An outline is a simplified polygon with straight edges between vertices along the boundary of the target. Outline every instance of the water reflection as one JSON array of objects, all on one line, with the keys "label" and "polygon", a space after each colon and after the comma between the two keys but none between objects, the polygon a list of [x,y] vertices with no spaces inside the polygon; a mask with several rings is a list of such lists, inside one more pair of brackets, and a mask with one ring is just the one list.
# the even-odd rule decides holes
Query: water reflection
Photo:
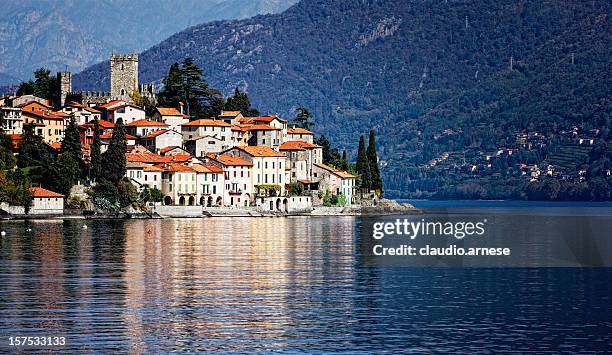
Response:
[{"label": "water reflection", "polygon": [[569,351],[578,349],[597,350],[609,346],[610,315],[608,307],[612,288],[605,280],[612,276],[610,269],[436,269],[368,267],[361,262],[358,236],[363,221],[354,217],[330,218],[233,218],[109,221],[21,222],[2,223],[8,235],[0,240],[0,348],[6,347],[6,335],[63,334],[67,336],[67,350],[96,350],[140,352],[183,350],[262,351],[376,351],[382,349],[421,352],[442,351],[499,351],[517,349],[517,342],[530,346],[565,345]]}]

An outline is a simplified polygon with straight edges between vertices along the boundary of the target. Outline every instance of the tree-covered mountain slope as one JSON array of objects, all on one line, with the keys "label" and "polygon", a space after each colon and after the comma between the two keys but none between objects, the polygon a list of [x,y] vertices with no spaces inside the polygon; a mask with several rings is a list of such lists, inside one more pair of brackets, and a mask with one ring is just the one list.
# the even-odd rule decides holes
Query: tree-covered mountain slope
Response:
[{"label": "tree-covered mountain slope", "polygon": [[[171,64],[191,56],[204,71],[210,84],[230,94],[237,86],[247,91],[255,106],[266,112],[292,117],[296,108],[305,105],[315,113],[316,130],[331,137],[335,144],[354,150],[358,136],[373,126],[377,131],[384,176],[391,190],[403,190],[415,177],[409,170],[444,152],[472,149],[468,154],[510,145],[515,131],[523,129],[553,129],[557,126],[588,122],[593,126],[606,126],[611,112],[611,49],[610,1],[526,1],[484,0],[480,1],[330,0],[304,0],[280,14],[259,16],[247,20],[213,22],[195,26],[174,35],[143,53],[140,58],[141,81],[160,81]],[[108,88],[108,63],[100,63],[75,76],[76,86],[83,89]]]}]

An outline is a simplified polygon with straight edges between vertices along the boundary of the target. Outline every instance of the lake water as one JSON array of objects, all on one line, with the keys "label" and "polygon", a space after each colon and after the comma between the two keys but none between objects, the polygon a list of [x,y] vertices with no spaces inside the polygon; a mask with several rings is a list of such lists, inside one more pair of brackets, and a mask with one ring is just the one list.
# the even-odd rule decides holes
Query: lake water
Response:
[{"label": "lake water", "polygon": [[[534,351],[603,352],[612,350],[612,268],[597,267],[549,268],[461,267],[393,267],[369,263],[362,253],[364,219],[353,217],[297,218],[226,218],[200,219],[1,222],[0,228],[8,233],[0,239],[0,351],[8,349],[9,336],[65,335],[67,343],[58,352],[81,351],[163,352],[175,350],[237,352],[326,352],[367,353],[384,351],[421,353],[442,352],[490,353],[507,351],[526,352]],[[542,206],[516,212],[511,209],[497,214],[498,222],[515,224],[527,215],[540,215],[542,223],[558,223],[568,215],[599,225],[599,229],[570,231],[575,234],[592,233],[612,238],[611,213],[607,206],[595,213],[574,206],[564,212],[550,213]],[[470,211],[473,215],[488,214],[488,208]],[[432,213],[453,214],[447,207]]]}]

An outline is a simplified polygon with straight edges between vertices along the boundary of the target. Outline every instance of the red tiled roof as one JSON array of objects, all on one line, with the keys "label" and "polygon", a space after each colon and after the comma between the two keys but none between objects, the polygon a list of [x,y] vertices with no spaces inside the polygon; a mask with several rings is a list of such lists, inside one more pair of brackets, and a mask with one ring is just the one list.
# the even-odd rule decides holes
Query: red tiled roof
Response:
[{"label": "red tiled roof", "polygon": [[120,102],[125,102],[122,100],[113,100],[101,105],[96,106],[103,109],[106,109],[110,107],[122,103]]},{"label": "red tiled roof", "polygon": [[279,146],[279,150],[300,150],[311,149],[320,147],[321,146],[302,141],[287,141],[285,142]]},{"label": "red tiled roof", "polygon": [[287,129],[287,133],[290,134],[302,134],[313,135],[313,132],[310,131],[306,129],[299,127],[290,127]]},{"label": "red tiled roof", "polygon": [[195,172],[195,170],[188,166],[178,163],[165,163],[167,164],[162,164],[156,165],[156,167],[162,169],[163,171],[176,172]]},{"label": "red tiled roof", "polygon": [[278,152],[267,146],[244,146],[240,147],[236,147],[234,148],[242,150],[253,156],[258,157],[286,157],[286,155],[282,153]]},{"label": "red tiled roof", "polygon": [[[100,128],[105,129],[111,129],[115,127],[116,126],[112,123],[108,121],[100,119],[98,119],[98,124]],[[92,120],[88,122],[87,125],[92,125],[92,127],[95,123],[95,120]]]},{"label": "red tiled roof", "polygon": [[240,115],[241,112],[239,111],[222,111],[219,117],[235,117],[239,115]]},{"label": "red tiled roof", "polygon": [[69,116],[62,112],[61,116],[58,112],[48,112],[40,110],[35,110],[33,111],[23,111],[22,115],[23,114],[30,114],[40,118],[47,119],[62,120]]},{"label": "red tiled roof", "polygon": [[265,116],[253,117],[247,117],[239,118],[238,122],[245,123],[251,123],[262,122],[269,123],[275,119],[276,119],[282,122],[288,122],[280,117],[269,115]]},{"label": "red tiled roof", "polygon": [[141,120],[137,120],[125,125],[127,127],[155,127],[153,126],[162,127],[166,127],[169,125],[162,122],[152,120],[142,119]]},{"label": "red tiled roof", "polygon": [[229,155],[221,155],[212,153],[208,153],[207,157],[220,163],[226,166],[253,166],[253,164],[246,160],[239,157],[237,157]]},{"label": "red tiled roof", "polygon": [[34,103],[39,104],[47,108],[51,108],[52,107],[47,104],[39,102],[39,101],[32,100],[27,102],[26,102],[19,105],[15,106],[17,108],[21,108],[29,105]]},{"label": "red tiled roof", "polygon": [[254,124],[252,125],[247,125],[244,127],[248,130],[282,130],[279,128],[264,124]]},{"label": "red tiled roof", "polygon": [[205,119],[199,119],[184,123],[180,125],[182,126],[214,126],[231,127],[231,125],[221,120]]},{"label": "red tiled roof", "polygon": [[181,147],[177,146],[171,146],[167,147],[160,149],[160,153],[163,154],[167,152],[171,151],[178,148],[179,149],[184,150]]},{"label": "red tiled roof", "polygon": [[[112,138],[112,134],[108,134],[102,134],[100,135],[100,139],[110,139]],[[127,134],[125,134],[125,138],[128,140],[135,140],[136,138],[137,137]]]},{"label": "red tiled roof", "polygon": [[169,132],[169,130],[165,129],[161,129],[150,133],[145,136],[141,137],[142,138],[147,139],[154,138],[167,132]]},{"label": "red tiled roof", "polygon": [[141,111],[145,111],[143,109],[135,105],[131,104],[122,104],[124,105],[116,106],[106,109],[109,111],[114,111],[123,108],[127,107],[131,107]]},{"label": "red tiled roof", "polygon": [[31,186],[30,191],[33,197],[38,198],[55,198],[64,197],[64,195],[55,192],[39,187],[32,187]]},{"label": "red tiled roof", "polygon": [[319,164],[315,163],[314,165],[330,172],[342,178],[355,178],[357,177],[345,171],[340,170],[323,164]]},{"label": "red tiled roof", "polygon": [[190,117],[188,116],[183,114],[178,110],[175,108],[169,108],[159,107],[155,109],[157,110],[157,112],[162,116],[175,116]]},{"label": "red tiled roof", "polygon": [[149,151],[145,152],[139,153],[126,153],[126,161],[131,162],[138,162],[155,164],[164,162],[165,161],[164,157]]}]

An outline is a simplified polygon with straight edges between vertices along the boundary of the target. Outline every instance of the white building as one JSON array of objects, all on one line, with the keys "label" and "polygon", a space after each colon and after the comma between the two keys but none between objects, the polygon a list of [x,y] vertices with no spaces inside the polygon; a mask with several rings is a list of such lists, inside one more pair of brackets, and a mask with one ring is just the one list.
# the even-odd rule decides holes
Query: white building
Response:
[{"label": "white building", "polygon": [[197,186],[196,171],[190,167],[179,163],[167,163],[158,165],[156,166],[163,170],[162,175],[162,186],[161,190],[164,195],[164,205],[187,205],[192,206],[196,205]]},{"label": "white building", "polygon": [[203,136],[205,137],[200,137],[190,140],[184,141],[185,148],[190,154],[195,156],[200,157],[204,156],[209,153],[218,153],[222,151],[227,148],[227,142],[223,141],[219,138],[212,136]]},{"label": "white building", "polygon": [[201,137],[210,136],[220,139],[223,143],[224,149],[229,148],[231,140],[231,125],[221,120],[201,119],[181,124],[181,130],[184,141],[193,140]]},{"label": "white building", "polygon": [[126,162],[126,177],[128,177],[133,184],[139,188],[145,185],[151,188],[158,188],[161,192],[161,185],[162,175],[163,169],[158,167],[136,162]]},{"label": "white building", "polygon": [[308,143],[313,144],[314,138],[314,133],[310,131],[303,128],[297,127],[293,126],[295,127],[289,127],[287,130],[287,134],[286,141],[303,141]]},{"label": "white building", "polygon": [[0,107],[0,118],[1,122],[0,126],[5,134],[23,134],[23,120],[21,114],[22,110],[19,108],[4,107]]},{"label": "white building", "polygon": [[278,152],[267,146],[246,146],[242,147],[234,147],[224,152],[224,154],[239,157],[253,163],[252,172],[253,191],[262,194],[266,194],[260,187],[264,185],[277,185],[278,189],[277,194],[283,196],[285,191],[284,186],[286,182],[285,177],[285,163],[286,155],[282,153]]},{"label": "white building", "polygon": [[219,206],[223,206],[224,186],[225,185],[224,178],[224,172],[220,167],[211,163],[206,163],[204,164],[192,164],[191,168],[196,171],[197,174],[196,179],[197,185],[196,189],[197,193],[199,205],[208,207]]},{"label": "white building", "polygon": [[224,172],[224,191],[223,204],[226,206],[247,206],[254,201],[252,179],[252,171],[253,164],[245,159],[236,156],[221,154],[210,154],[206,156],[207,160],[220,167]]},{"label": "white building", "polygon": [[64,213],[64,195],[43,188],[37,187],[31,187],[30,190],[33,198],[32,203],[29,214],[60,215]]},{"label": "white building", "polygon": [[314,164],[313,171],[313,176],[316,181],[319,181],[319,190],[324,191],[329,190],[331,194],[335,195],[339,197],[339,203],[343,205],[349,205],[353,203],[354,199],[354,195],[356,176],[353,175],[345,171],[339,170],[323,164]]},{"label": "white building", "polygon": [[182,146],[183,143],[182,136],[179,132],[173,130],[165,129],[161,129],[148,134],[139,138],[138,142],[149,150],[158,153],[161,151],[159,150],[169,147]]},{"label": "white building", "polygon": [[128,124],[125,124],[125,128],[126,132],[134,136],[141,137],[146,136],[151,133],[164,129],[169,129],[169,125],[165,123],[157,121],[144,119],[140,120],[134,121]]},{"label": "white building", "polygon": [[75,118],[77,125],[83,125],[93,120],[97,119],[101,119],[101,112],[98,110],[84,105],[78,102],[71,101],[62,107],[61,111]]},{"label": "white building", "polygon": [[152,117],[152,120],[164,123],[168,125],[170,129],[181,132],[181,125],[185,123],[189,122],[189,116],[185,115],[180,111],[175,108],[164,108],[158,107]]},{"label": "white building", "polygon": [[145,120],[145,111],[138,107],[130,104],[126,104],[112,107],[107,109],[107,115],[106,120],[112,123],[116,124],[119,118],[121,118],[124,125],[126,125],[135,121],[141,120]]}]

